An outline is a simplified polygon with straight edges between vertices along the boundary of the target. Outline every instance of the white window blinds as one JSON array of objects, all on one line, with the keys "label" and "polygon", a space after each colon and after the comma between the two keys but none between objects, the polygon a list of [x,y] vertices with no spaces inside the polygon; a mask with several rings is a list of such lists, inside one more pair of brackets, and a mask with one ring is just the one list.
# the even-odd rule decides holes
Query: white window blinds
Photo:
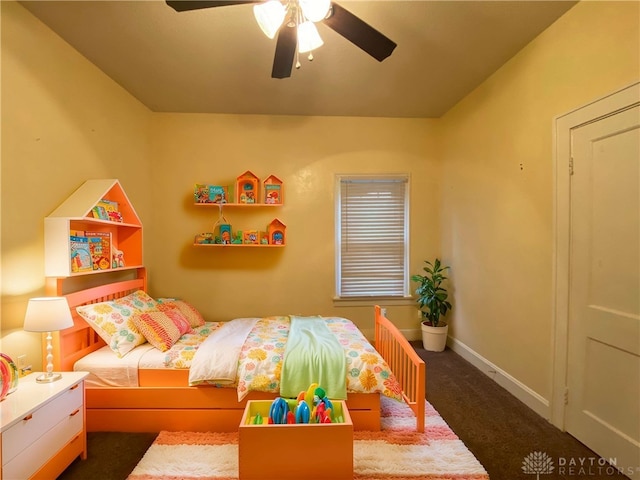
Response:
[{"label": "white window blinds", "polygon": [[365,297],[403,297],[408,295],[408,283],[406,271],[408,252],[408,176],[374,177],[352,177],[338,176],[339,190],[337,206],[337,285],[337,296],[342,298]]}]

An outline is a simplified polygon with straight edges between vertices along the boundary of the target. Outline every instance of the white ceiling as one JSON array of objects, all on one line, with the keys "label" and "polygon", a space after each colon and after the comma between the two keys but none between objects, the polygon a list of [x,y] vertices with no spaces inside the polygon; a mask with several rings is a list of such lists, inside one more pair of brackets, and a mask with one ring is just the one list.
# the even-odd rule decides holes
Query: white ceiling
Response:
[{"label": "white ceiling", "polygon": [[267,39],[256,24],[251,5],[236,5],[179,13],[162,1],[21,1],[20,3],[92,62],[152,110],[159,112],[207,112],[216,113],[406,117],[440,117],[576,3],[572,1],[498,1],[418,0],[336,1],[341,5],[396,42],[398,46],[390,57],[380,63],[325,25],[317,26],[325,45],[315,51],[312,63],[300,55],[302,67],[286,79],[271,79],[271,70],[276,40]]}]

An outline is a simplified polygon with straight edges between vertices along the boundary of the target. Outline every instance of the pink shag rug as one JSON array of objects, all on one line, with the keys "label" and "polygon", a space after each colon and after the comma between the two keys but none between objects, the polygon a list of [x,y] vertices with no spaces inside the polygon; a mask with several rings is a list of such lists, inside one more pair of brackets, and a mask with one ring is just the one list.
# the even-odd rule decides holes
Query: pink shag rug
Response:
[{"label": "pink shag rug", "polygon": [[[415,432],[415,417],[407,405],[382,397],[382,430],[378,432],[354,431],[354,480],[488,480],[489,476],[483,467],[430,404],[426,402],[426,427],[424,433]],[[238,480],[238,433],[218,433],[174,432],[162,431],[126,480]]]}]

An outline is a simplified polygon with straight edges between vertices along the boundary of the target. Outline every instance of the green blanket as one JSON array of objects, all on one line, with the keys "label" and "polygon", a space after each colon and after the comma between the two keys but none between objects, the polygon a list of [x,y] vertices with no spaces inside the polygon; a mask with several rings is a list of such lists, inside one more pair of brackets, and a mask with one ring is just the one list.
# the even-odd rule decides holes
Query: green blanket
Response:
[{"label": "green blanket", "polygon": [[321,317],[301,317],[291,316],[291,326],[285,351],[281,377],[280,396],[289,398],[296,397],[301,391],[306,390],[312,383],[316,383],[325,390],[327,396],[332,399],[346,399],[346,371],[347,367],[344,349],[340,344]]}]

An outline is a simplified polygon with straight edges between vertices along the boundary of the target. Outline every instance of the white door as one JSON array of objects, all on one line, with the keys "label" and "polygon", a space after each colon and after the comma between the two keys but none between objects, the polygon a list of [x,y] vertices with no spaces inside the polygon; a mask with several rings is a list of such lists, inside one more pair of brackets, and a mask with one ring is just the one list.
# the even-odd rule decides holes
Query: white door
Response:
[{"label": "white door", "polygon": [[629,476],[640,476],[640,107],[636,105],[574,129],[571,133],[573,168],[570,186],[569,301],[566,430],[602,457],[610,459]]}]

